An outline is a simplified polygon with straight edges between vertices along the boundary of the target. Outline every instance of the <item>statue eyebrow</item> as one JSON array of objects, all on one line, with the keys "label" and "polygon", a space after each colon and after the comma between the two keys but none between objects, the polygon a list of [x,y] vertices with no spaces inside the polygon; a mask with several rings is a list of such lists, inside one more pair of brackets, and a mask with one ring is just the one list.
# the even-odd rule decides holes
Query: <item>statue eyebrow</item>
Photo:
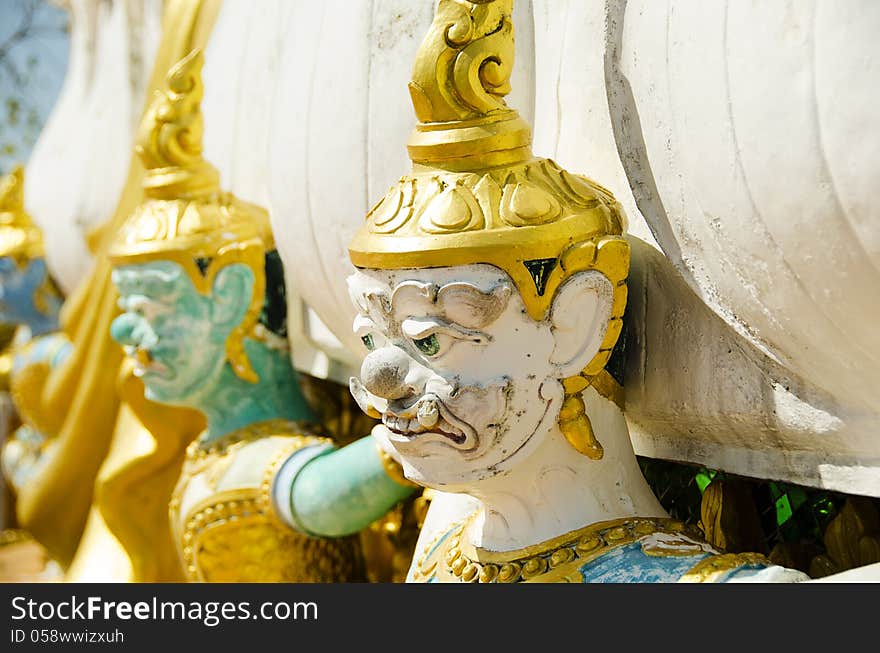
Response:
[{"label": "statue eyebrow", "polygon": [[495,321],[507,306],[511,291],[508,284],[497,284],[488,291],[484,291],[471,284],[460,282],[454,282],[442,286],[437,293],[437,303],[446,315],[450,316],[453,320],[469,328],[481,328]]},{"label": "statue eyebrow", "polygon": [[[356,298],[356,303],[360,313],[359,317],[370,321],[379,329],[386,333],[389,333],[394,330],[394,325],[391,315],[391,307],[389,299],[386,293],[380,290],[372,289],[361,294],[359,293]],[[355,318],[355,324],[356,326],[359,318]]]},{"label": "statue eyebrow", "polygon": [[508,304],[511,293],[510,284],[496,283],[486,292],[472,283],[455,281],[441,285],[408,280],[400,283],[393,291],[391,301],[393,311],[398,307],[400,298],[405,296],[419,300],[424,307],[426,313],[439,315],[451,323],[457,323],[468,329],[482,328],[495,321]]},{"label": "statue eyebrow", "polygon": [[150,270],[141,272],[135,277],[128,275],[123,276],[118,280],[117,285],[121,293],[132,294],[140,292],[163,297],[172,293],[176,288],[176,282],[180,276],[178,271]]},{"label": "statue eyebrow", "polygon": [[435,316],[428,316],[421,318],[410,318],[403,321],[400,328],[403,334],[412,339],[419,339],[433,333],[443,333],[461,340],[468,340],[480,344],[484,344],[492,340],[491,335],[477,330],[468,328]]}]

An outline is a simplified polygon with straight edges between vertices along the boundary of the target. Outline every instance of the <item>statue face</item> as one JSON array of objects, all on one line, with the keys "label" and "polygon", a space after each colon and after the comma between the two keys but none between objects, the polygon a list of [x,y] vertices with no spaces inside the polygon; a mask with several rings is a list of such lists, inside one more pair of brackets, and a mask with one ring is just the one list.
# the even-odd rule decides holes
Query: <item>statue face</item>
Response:
[{"label": "statue face", "polygon": [[[42,257],[29,260],[23,268],[11,257],[1,257],[0,262],[0,324],[23,324],[32,325],[55,315],[60,307],[60,298],[51,293],[39,293],[49,279],[45,261]],[[38,299],[39,294],[42,298],[42,303]]]},{"label": "statue face", "polygon": [[135,374],[144,380],[147,398],[164,403],[189,405],[201,391],[212,386],[226,361],[225,342],[233,326],[215,320],[214,296],[200,294],[183,268],[175,262],[157,261],[120,267],[113,271],[112,278],[120,293],[119,306],[124,312],[111,325],[111,335],[136,362]]},{"label": "statue face", "polygon": [[550,320],[537,322],[530,318],[509,275],[490,265],[471,265],[448,268],[400,270],[359,270],[348,279],[350,294],[359,311],[353,327],[364,343],[366,354],[359,379],[351,379],[352,392],[365,412],[372,408],[381,413],[382,423],[373,433],[395,449],[410,477],[427,485],[448,488],[490,477],[506,469],[510,458],[531,449],[556,417],[562,396],[555,365],[551,361],[555,345]]}]

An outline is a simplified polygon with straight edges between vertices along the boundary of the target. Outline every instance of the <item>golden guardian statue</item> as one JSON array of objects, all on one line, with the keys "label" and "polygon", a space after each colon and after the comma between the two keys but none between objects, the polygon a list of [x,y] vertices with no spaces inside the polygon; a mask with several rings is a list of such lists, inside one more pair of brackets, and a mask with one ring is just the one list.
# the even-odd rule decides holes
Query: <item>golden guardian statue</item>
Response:
[{"label": "golden guardian statue", "polygon": [[205,416],[207,427],[189,448],[169,506],[171,527],[186,577],[193,581],[331,582],[367,580],[367,562],[357,534],[414,491],[411,484],[389,475],[369,436],[341,450],[322,435],[293,370],[287,339],[285,279],[266,211],[221,190],[218,171],[202,157],[202,52],[195,49],[169,70],[164,88],[156,92],[140,128],[136,150],[146,169],[143,200],[120,230],[108,253],[123,312],[112,324],[111,333],[124,348],[151,401],[198,410]]}]

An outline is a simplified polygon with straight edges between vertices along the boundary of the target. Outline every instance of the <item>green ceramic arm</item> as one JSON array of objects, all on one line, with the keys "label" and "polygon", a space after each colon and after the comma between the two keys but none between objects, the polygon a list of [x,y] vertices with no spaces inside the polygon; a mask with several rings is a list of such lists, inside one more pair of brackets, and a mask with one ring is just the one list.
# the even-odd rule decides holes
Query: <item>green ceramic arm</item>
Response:
[{"label": "green ceramic arm", "polygon": [[65,332],[57,331],[36,337],[13,352],[13,377],[27,367],[43,363],[47,363],[50,369],[54,369],[64,362],[70,354],[73,348],[72,344]]},{"label": "green ceramic arm", "polygon": [[0,468],[3,476],[18,493],[41,471],[51,455],[50,451],[57,432],[55,421],[48,417],[41,399],[47,372],[41,369],[44,364],[51,370],[63,363],[72,351],[72,345],[64,332],[55,332],[32,339],[13,353],[9,383],[19,416],[23,423],[10,436],[0,449]]},{"label": "green ceramic arm", "polygon": [[339,537],[358,532],[383,515],[398,502],[413,493],[416,488],[393,480],[385,470],[374,440],[370,435],[340,449],[327,445],[310,446],[300,450],[290,456],[275,475],[272,491],[274,505],[280,517],[292,527],[311,535],[326,537]]}]

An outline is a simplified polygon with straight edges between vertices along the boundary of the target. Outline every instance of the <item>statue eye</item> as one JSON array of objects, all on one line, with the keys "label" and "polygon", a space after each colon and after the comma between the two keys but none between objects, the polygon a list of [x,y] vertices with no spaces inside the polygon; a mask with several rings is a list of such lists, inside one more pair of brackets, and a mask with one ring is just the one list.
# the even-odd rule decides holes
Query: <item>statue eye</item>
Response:
[{"label": "statue eye", "polygon": [[420,339],[414,340],[414,343],[419,350],[420,351],[427,356],[434,356],[440,351],[440,344],[436,334],[432,334],[428,336]]},{"label": "statue eye", "polygon": [[361,339],[367,349],[371,351],[375,349],[375,345],[372,334],[367,334],[363,336],[362,335]]}]

